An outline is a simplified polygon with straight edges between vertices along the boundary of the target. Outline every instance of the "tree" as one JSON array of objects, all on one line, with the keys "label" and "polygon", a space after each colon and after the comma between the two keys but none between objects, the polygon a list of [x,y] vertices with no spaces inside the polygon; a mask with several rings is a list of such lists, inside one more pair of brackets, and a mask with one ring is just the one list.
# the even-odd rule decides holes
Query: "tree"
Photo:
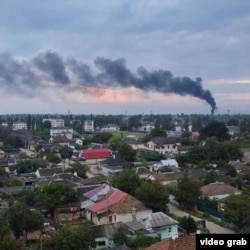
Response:
[{"label": "tree", "polygon": [[11,238],[11,231],[7,220],[5,216],[0,215],[0,249],[5,250],[17,250],[21,249],[21,244],[18,244],[18,242]]},{"label": "tree", "polygon": [[8,187],[21,186],[23,185],[22,181],[20,179],[13,177],[11,178],[9,178],[9,179],[5,181],[4,185]]},{"label": "tree", "polygon": [[112,178],[112,185],[117,188],[125,192],[133,195],[134,194],[136,189],[141,185],[141,181],[139,177],[132,168],[127,168],[122,172],[116,175]]},{"label": "tree", "polygon": [[200,138],[203,139],[205,139],[209,137],[216,137],[219,141],[228,140],[229,138],[228,130],[224,122],[213,121],[209,123],[202,129],[201,130]]},{"label": "tree", "polygon": [[46,163],[44,162],[35,162],[28,160],[23,160],[19,162],[18,162],[16,166],[17,173],[27,173],[34,172],[38,169],[40,168],[44,168],[46,167]]},{"label": "tree", "polygon": [[225,202],[224,210],[224,214],[227,219],[233,223],[239,228],[241,228],[249,226],[250,216],[250,201],[249,203],[250,197],[247,195],[244,194],[240,195],[232,195],[227,198]]},{"label": "tree", "polygon": [[20,137],[16,135],[11,135],[7,136],[4,140],[4,146],[10,146],[16,149],[20,148],[24,146],[24,143]]},{"label": "tree", "polygon": [[200,183],[196,181],[189,179],[187,175],[186,174],[183,178],[178,181],[177,190],[175,194],[175,198],[176,200],[180,205],[182,207],[189,210],[193,210],[195,208],[197,204],[198,198],[200,195]]},{"label": "tree", "polygon": [[156,137],[166,137],[166,131],[159,128],[155,128],[151,130],[150,134],[151,138]]},{"label": "tree", "polygon": [[11,229],[17,237],[22,232],[33,231],[39,229],[41,229],[44,221],[44,219],[40,212],[35,211],[31,211],[27,206],[27,205],[21,203],[17,203],[15,204],[6,210],[5,215],[8,221],[9,225]]},{"label": "tree", "polygon": [[135,192],[135,196],[144,203],[146,207],[150,208],[155,212],[161,211],[165,213],[167,212],[168,195],[167,194],[166,189],[161,183],[157,181],[150,182],[144,181],[141,186],[137,188]]},{"label": "tree", "polygon": [[208,172],[204,181],[204,185],[208,185],[207,184],[216,182],[220,180],[220,176],[219,176],[218,172],[217,172],[213,170],[212,170]]},{"label": "tree", "polygon": [[122,142],[121,138],[115,137],[111,137],[108,141],[108,145],[110,146],[113,151],[116,151],[117,150],[119,146]]},{"label": "tree", "polygon": [[85,165],[83,165],[79,163],[73,163],[69,169],[68,167],[65,171],[65,173],[77,173],[77,177],[78,176],[82,178],[87,178],[86,171],[87,173],[87,166]]},{"label": "tree", "polygon": [[51,243],[51,249],[56,250],[63,250],[61,249],[74,250],[79,249],[84,250],[95,249],[96,243],[94,238],[92,237],[91,228],[87,225],[83,224],[75,228],[71,229],[67,226],[65,226],[60,229],[52,236]]},{"label": "tree", "polygon": [[60,157],[56,154],[50,153],[47,157],[47,159],[49,162],[57,164],[61,162],[61,161]]},{"label": "tree", "polygon": [[186,216],[182,217],[177,219],[179,223],[179,225],[178,226],[183,229],[187,232],[187,234],[195,233],[197,229],[197,227],[194,219],[189,215],[188,217]]},{"label": "tree", "polygon": [[103,132],[102,133],[98,133],[94,134],[92,138],[92,142],[97,143],[107,143],[108,141],[112,136],[112,134],[111,133]]},{"label": "tree", "polygon": [[32,129],[32,124],[30,123],[32,123],[31,119],[31,115],[29,114],[28,114],[26,119],[27,129],[29,131],[33,130]]},{"label": "tree", "polygon": [[64,147],[61,147],[59,151],[61,158],[65,160],[65,159],[69,159],[71,158],[73,154],[73,150],[66,146],[62,146]]},{"label": "tree", "polygon": [[123,158],[128,161],[130,162],[134,162],[136,157],[136,153],[135,151],[129,144],[125,143],[121,143],[120,145],[119,143],[118,151],[118,155],[122,158]]},{"label": "tree", "polygon": [[70,186],[60,183],[52,183],[42,187],[38,187],[34,190],[38,198],[38,199],[49,211],[53,211],[56,206],[63,205],[71,202],[75,202],[77,199],[77,192]]}]

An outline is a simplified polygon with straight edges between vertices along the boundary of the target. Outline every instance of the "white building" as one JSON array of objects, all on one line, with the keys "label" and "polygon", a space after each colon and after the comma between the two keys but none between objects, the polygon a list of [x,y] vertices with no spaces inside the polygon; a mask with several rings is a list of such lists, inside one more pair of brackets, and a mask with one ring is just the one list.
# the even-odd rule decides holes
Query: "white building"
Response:
[{"label": "white building", "polygon": [[102,132],[113,132],[120,131],[120,127],[116,124],[110,124],[106,125],[99,130]]},{"label": "white building", "polygon": [[22,130],[27,130],[27,123],[25,122],[14,122],[12,126],[13,131]]},{"label": "white building", "polygon": [[43,119],[42,122],[44,122],[49,121],[51,124],[51,128],[60,127],[64,127],[64,119],[59,119],[49,118],[45,118],[47,119]]},{"label": "white building", "polygon": [[94,121],[92,120],[85,120],[84,123],[83,127],[84,131],[86,131],[90,132],[94,131]]},{"label": "white building", "polygon": [[73,137],[73,128],[63,127],[58,127],[54,128],[51,128],[50,131],[50,135],[51,137],[60,135],[65,136],[69,139],[72,139]]}]

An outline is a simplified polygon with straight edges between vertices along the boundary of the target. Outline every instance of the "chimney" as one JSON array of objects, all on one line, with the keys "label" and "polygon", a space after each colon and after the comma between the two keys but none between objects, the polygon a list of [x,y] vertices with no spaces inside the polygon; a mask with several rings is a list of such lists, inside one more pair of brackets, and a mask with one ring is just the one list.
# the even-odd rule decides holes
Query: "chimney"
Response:
[{"label": "chimney", "polygon": [[136,208],[132,208],[132,222],[136,222],[137,221],[136,216]]},{"label": "chimney", "polygon": [[116,154],[113,154],[113,158],[114,160],[116,156],[114,155]]},{"label": "chimney", "polygon": [[75,170],[74,175],[75,176],[77,176],[77,172]]}]

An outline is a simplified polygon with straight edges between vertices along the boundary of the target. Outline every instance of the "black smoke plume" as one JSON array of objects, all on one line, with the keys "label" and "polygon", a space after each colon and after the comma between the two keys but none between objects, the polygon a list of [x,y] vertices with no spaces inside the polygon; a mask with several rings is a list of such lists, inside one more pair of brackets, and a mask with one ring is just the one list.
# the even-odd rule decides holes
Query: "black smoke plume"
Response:
[{"label": "black smoke plume", "polygon": [[[202,78],[197,78],[193,80],[188,77],[174,77],[170,71],[162,70],[149,71],[141,66],[136,73],[131,72],[127,67],[124,59],[112,60],[100,57],[95,59],[94,64],[96,66],[93,71],[90,66],[74,59],[63,60],[61,56],[55,52],[48,51],[40,53],[31,59],[22,60],[13,58],[9,53],[0,54],[0,85],[6,88],[12,88],[18,85],[19,93],[22,94],[25,88],[46,87],[52,85],[67,88],[91,87],[108,88],[121,88],[134,87],[146,91],[155,91],[161,93],[171,93],[181,95],[189,95],[206,101],[211,107],[212,114],[216,108],[216,103],[210,91],[202,89]],[[82,89],[86,91],[87,88]]]}]

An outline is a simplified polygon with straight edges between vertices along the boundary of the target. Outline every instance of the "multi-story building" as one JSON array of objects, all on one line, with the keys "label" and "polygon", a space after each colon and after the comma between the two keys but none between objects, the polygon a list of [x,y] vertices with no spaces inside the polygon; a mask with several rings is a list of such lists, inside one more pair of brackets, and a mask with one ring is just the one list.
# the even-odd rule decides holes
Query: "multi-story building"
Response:
[{"label": "multi-story building", "polygon": [[84,121],[83,130],[89,132],[95,131],[94,130],[94,121],[92,120],[86,120]]},{"label": "multi-story building", "polygon": [[64,119],[59,119],[49,118],[45,118],[47,119],[43,119],[42,122],[49,121],[51,124],[51,128],[62,127],[64,127]]},{"label": "multi-story building", "polygon": [[12,125],[12,129],[13,131],[22,130],[27,130],[27,123],[25,122],[14,122]]}]

